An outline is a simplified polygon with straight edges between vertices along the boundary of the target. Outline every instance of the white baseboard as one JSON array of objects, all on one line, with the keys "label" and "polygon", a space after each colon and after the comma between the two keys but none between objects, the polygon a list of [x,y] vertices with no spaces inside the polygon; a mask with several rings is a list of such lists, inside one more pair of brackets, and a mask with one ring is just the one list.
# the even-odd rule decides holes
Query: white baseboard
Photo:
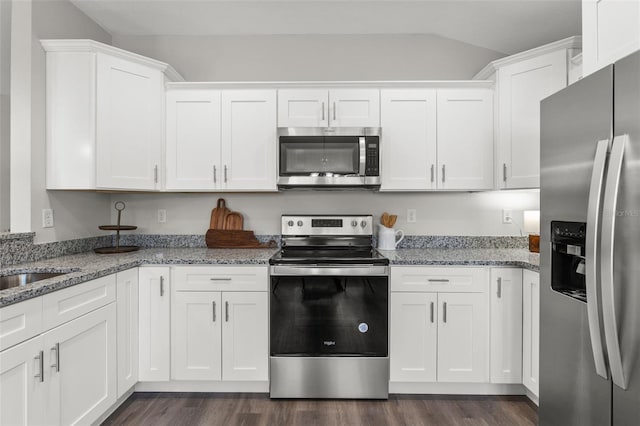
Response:
[{"label": "white baseboard", "polygon": [[390,382],[389,392],[399,394],[441,394],[472,395],[526,395],[524,386],[520,384],[500,384],[478,383],[438,383]]},{"label": "white baseboard", "polygon": [[138,382],[135,387],[135,392],[236,392],[259,393],[269,393],[269,382],[238,382],[204,381],[167,381],[165,382]]},{"label": "white baseboard", "polygon": [[527,388],[525,386],[525,395],[537,406],[539,406],[539,397],[533,393]]}]

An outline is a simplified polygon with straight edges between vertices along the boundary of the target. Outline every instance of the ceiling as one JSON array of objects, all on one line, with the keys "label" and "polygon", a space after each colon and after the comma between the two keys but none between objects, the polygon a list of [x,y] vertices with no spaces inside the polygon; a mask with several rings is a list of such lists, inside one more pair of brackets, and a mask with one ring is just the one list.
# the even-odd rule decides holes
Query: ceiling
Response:
[{"label": "ceiling", "polygon": [[187,35],[194,36],[217,35],[348,34],[431,34],[456,40],[507,54],[512,54],[567,37],[581,34],[581,0],[412,0],[375,1],[369,0],[288,0],[280,1],[160,0],[70,0],[75,5],[112,35]]}]

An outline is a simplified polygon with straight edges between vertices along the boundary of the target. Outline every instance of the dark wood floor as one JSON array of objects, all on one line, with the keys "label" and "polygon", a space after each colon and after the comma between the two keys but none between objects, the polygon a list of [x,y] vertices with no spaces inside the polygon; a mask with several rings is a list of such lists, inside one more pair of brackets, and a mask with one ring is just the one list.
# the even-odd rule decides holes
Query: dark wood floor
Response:
[{"label": "dark wood floor", "polygon": [[270,400],[267,394],[191,393],[136,393],[105,421],[104,425],[202,425],[247,426],[260,425],[269,426],[364,425],[369,426],[382,425],[386,426],[451,425],[506,425],[537,425],[537,411],[535,406],[524,396],[453,396],[431,395],[391,395],[388,401],[352,400]]}]

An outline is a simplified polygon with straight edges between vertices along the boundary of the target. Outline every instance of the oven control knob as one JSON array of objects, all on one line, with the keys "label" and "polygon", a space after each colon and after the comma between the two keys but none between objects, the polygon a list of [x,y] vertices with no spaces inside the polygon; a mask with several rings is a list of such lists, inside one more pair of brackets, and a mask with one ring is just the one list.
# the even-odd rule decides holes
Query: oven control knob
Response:
[{"label": "oven control knob", "polygon": [[354,219],[351,223],[352,227],[356,227],[358,224],[359,223],[355,220]]},{"label": "oven control knob", "polygon": [[360,224],[362,228],[365,228],[367,226],[367,222],[363,220]]},{"label": "oven control knob", "polygon": [[303,226],[303,222],[302,220],[298,220],[297,224],[299,227]]},{"label": "oven control knob", "polygon": [[287,224],[290,228],[291,227],[294,225],[294,221],[290,220],[287,222]]}]

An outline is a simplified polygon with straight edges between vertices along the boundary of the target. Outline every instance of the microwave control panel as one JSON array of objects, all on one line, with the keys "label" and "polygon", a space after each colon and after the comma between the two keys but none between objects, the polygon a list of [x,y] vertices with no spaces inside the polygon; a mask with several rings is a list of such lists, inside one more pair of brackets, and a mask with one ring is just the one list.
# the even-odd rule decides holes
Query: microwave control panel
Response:
[{"label": "microwave control panel", "polygon": [[366,151],[365,176],[379,176],[379,137],[366,137]]}]

